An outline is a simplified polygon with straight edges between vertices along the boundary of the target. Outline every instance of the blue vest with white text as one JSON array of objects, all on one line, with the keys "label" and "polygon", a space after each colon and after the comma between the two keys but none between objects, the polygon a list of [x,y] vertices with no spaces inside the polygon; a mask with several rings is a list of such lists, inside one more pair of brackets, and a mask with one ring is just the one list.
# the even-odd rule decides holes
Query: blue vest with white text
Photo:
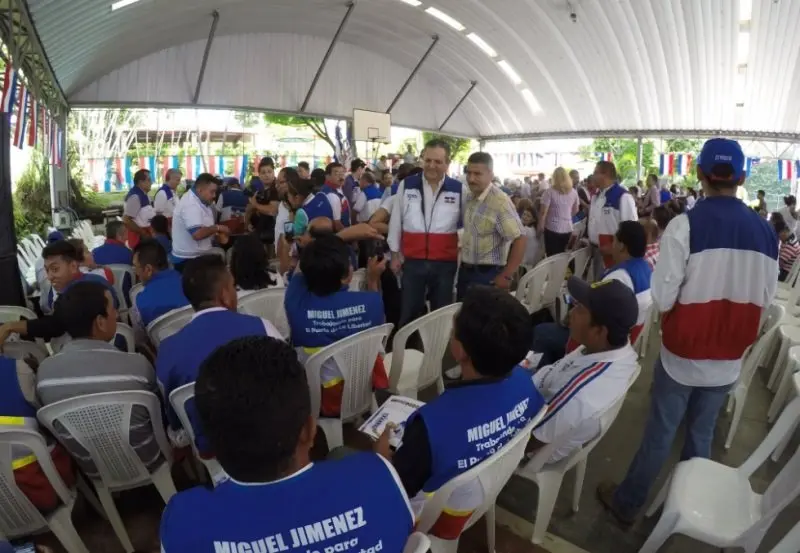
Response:
[{"label": "blue vest with white text", "polygon": [[468,384],[448,389],[440,396],[420,408],[412,417],[420,416],[426,427],[432,455],[432,465],[431,476],[422,489],[427,493],[434,492],[447,482],[485,459],[505,444],[539,412],[545,403],[544,399],[534,386],[529,372],[518,366],[503,380],[476,384]]},{"label": "blue vest with white text", "polygon": [[[198,376],[200,365],[218,347],[226,344],[235,339],[247,336],[266,336],[266,330],[262,318],[226,310],[219,310],[202,314],[191,321],[177,333],[164,340],[160,345],[156,362],[156,374],[164,390],[164,396],[168,398],[170,393],[181,386],[195,381]],[[193,401],[188,401],[187,411],[195,432],[197,449],[202,453],[207,452],[209,447],[200,427]],[[174,429],[182,428],[180,422],[169,403],[167,403],[167,413],[170,425]]]},{"label": "blue vest with white text", "polygon": [[242,484],[229,479],[213,490],[196,487],[173,496],[162,514],[160,535],[163,551],[167,553],[315,553],[402,553],[407,539],[413,530],[414,520],[404,492],[385,462],[374,453],[360,453],[335,461],[325,461],[313,464],[284,479],[262,484]]},{"label": "blue vest with white text", "polygon": [[601,280],[605,279],[611,272],[618,270],[624,270],[629,276],[633,284],[633,292],[636,294],[650,289],[652,270],[647,262],[644,258],[630,258],[607,269],[603,274]]},{"label": "blue vest with white text", "polygon": [[380,200],[382,196],[382,191],[377,185],[373,185],[362,189],[362,193],[364,193],[368,202],[372,200]]},{"label": "blue vest with white text", "polygon": [[615,182],[611,187],[609,187],[605,193],[605,208],[611,207],[619,211],[621,199],[624,194],[628,193],[619,183]]},{"label": "blue vest with white text", "polygon": [[145,284],[143,289],[136,297],[136,306],[145,327],[159,317],[174,309],[180,308],[190,304],[183,292],[181,274],[173,269],[166,269],[158,272]]},{"label": "blue vest with white text", "polygon": [[321,190],[322,193],[328,194],[332,193],[337,195],[340,199],[341,203],[341,216],[340,221],[344,227],[349,227],[351,223],[350,209],[349,202],[341,190],[335,189],[331,187],[326,183],[325,183]]},{"label": "blue vest with white text", "polygon": [[316,194],[308,204],[303,205],[301,209],[306,213],[309,223],[314,219],[320,217],[325,217],[333,220],[333,212],[329,201],[325,193],[321,192]]},{"label": "blue vest with white text", "polygon": [[242,190],[238,189],[228,189],[222,193],[222,200],[223,208],[229,207],[236,216],[242,215],[245,213],[249,200]]}]

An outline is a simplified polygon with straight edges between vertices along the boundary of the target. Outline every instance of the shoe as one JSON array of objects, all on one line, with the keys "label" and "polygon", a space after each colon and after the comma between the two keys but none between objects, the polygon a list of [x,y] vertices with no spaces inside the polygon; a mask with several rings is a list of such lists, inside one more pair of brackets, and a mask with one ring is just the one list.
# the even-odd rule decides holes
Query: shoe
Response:
[{"label": "shoe", "polygon": [[611,482],[603,482],[598,485],[596,492],[597,497],[606,510],[615,518],[618,523],[627,529],[634,524],[635,518],[627,517],[620,513],[614,504],[614,495],[618,487],[619,486]]}]

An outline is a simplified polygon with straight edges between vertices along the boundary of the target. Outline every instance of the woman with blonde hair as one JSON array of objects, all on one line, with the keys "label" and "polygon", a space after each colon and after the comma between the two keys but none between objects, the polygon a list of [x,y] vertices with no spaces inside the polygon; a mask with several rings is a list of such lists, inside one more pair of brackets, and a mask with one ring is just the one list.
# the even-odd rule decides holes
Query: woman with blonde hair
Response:
[{"label": "woman with blonde hair", "polygon": [[543,233],[546,256],[551,256],[565,251],[571,236],[573,228],[573,218],[577,213],[580,207],[579,197],[567,172],[563,167],[557,167],[552,176],[552,186],[544,192],[541,201],[539,221],[539,232]]}]

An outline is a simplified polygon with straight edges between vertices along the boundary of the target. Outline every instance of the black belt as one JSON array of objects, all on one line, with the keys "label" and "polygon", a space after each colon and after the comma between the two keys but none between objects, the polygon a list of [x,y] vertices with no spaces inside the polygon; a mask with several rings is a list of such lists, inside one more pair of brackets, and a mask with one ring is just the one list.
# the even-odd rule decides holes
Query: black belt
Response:
[{"label": "black belt", "polygon": [[470,264],[461,262],[461,268],[465,270],[484,272],[499,269],[503,269],[503,266],[486,264]]}]

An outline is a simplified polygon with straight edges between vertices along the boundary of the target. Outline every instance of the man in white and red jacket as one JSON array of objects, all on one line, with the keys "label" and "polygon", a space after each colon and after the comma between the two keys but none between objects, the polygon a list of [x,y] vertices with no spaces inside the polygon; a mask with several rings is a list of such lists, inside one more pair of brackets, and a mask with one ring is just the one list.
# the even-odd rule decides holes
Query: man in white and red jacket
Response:
[{"label": "man in white and red jacket", "polygon": [[588,237],[593,248],[595,263],[595,274],[601,274],[613,264],[611,253],[614,237],[621,221],[638,221],[638,215],[634,199],[625,188],[619,184],[616,168],[612,162],[602,161],[597,163],[592,180],[593,185],[597,187],[598,191],[591,201],[588,222]]},{"label": "man in white and red jacket", "polygon": [[756,340],[762,311],[771,303],[777,286],[778,264],[778,246],[774,231],[766,221],[736,197],[736,190],[745,180],[743,151],[737,142],[719,137],[706,142],[698,159],[697,173],[706,197],[692,209],[670,221],[661,239],[660,254],[651,283],[652,298],[662,315],[662,349],[655,365],[650,411],[642,442],[622,484],[604,483],[598,487],[598,498],[622,524],[631,524],[646,500],[650,489],[667,459],[677,430],[686,417],[686,432],[681,460],[697,457],[708,458],[718,413],[739,376],[744,352]]},{"label": "man in white and red jacket", "polygon": [[458,230],[462,223],[466,196],[461,182],[446,176],[450,161],[450,146],[441,140],[432,140],[427,143],[423,152],[424,165],[422,174],[409,176],[399,185],[389,225],[388,244],[392,252],[391,267],[396,274],[402,268],[402,304],[399,327],[423,313],[426,299],[430,300],[431,311],[453,303],[453,286],[457,268],[458,252]]}]

